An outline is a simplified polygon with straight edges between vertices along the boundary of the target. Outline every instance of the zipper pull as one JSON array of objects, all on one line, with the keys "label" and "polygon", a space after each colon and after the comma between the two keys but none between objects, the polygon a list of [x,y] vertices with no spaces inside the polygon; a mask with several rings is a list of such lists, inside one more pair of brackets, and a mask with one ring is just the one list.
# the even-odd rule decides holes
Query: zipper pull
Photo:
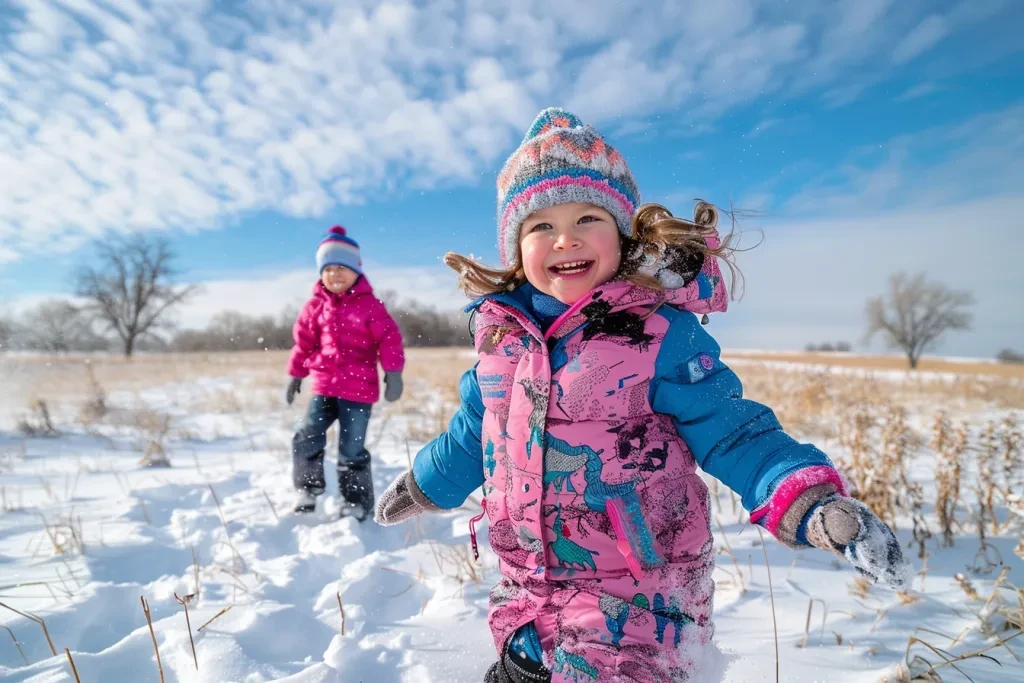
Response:
[{"label": "zipper pull", "polygon": [[470,537],[474,561],[479,560],[479,554],[476,530],[475,529],[475,524],[483,518],[486,513],[486,498],[481,500],[481,505],[482,509],[481,513],[470,519],[469,526]]}]

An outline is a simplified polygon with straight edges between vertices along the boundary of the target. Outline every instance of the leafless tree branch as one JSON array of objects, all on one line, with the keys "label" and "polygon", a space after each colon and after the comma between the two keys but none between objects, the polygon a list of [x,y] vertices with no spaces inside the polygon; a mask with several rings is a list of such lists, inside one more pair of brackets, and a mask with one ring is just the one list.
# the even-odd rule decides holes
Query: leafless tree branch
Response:
[{"label": "leafless tree branch", "polygon": [[196,293],[198,287],[191,285],[177,286],[172,283],[177,272],[173,264],[175,255],[168,242],[162,238],[149,238],[142,234],[113,239],[99,247],[99,263],[94,267],[86,267],[78,275],[78,294],[89,301],[87,308],[104,326],[120,338],[126,356],[131,356],[138,340],[167,326],[169,311]]},{"label": "leafless tree branch", "polygon": [[880,333],[889,347],[901,349],[906,355],[911,368],[916,368],[923,353],[936,345],[946,332],[969,329],[972,317],[968,309],[974,304],[974,297],[970,292],[950,289],[940,282],[929,281],[923,272],[911,276],[901,272],[890,276],[888,295],[869,299],[866,308],[868,326],[866,338],[870,339]]}]

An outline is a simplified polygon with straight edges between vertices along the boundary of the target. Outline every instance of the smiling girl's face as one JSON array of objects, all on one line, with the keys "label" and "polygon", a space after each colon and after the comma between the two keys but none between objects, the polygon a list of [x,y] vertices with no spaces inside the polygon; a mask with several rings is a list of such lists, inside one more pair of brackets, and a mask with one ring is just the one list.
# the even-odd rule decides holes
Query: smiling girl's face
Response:
[{"label": "smiling girl's face", "polygon": [[564,203],[532,213],[523,223],[520,234],[520,247],[522,264],[527,280],[539,290],[566,304],[573,304],[591,290],[609,281],[618,270],[621,262],[621,248],[619,232],[613,217],[605,210],[590,204],[578,203]]}]

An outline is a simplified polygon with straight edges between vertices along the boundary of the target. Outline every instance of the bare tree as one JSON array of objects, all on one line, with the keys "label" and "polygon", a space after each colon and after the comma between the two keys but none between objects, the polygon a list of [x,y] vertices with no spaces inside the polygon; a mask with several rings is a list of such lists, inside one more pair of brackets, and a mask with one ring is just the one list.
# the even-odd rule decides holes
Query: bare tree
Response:
[{"label": "bare tree", "polygon": [[923,352],[933,347],[947,331],[970,329],[971,315],[967,309],[974,304],[974,298],[970,292],[950,289],[940,282],[929,281],[923,272],[910,276],[904,273],[896,273],[890,277],[888,296],[869,299],[866,309],[868,323],[867,340],[880,333],[891,348],[899,348],[906,354],[911,368],[916,368]]},{"label": "bare tree", "polygon": [[125,356],[131,356],[139,339],[153,334],[167,324],[167,313],[175,306],[183,302],[197,290],[196,286],[175,286],[172,281],[176,273],[173,264],[175,256],[167,241],[161,238],[149,238],[139,234],[113,239],[99,246],[99,264],[95,267],[86,267],[80,273],[78,279],[78,294],[89,301],[88,308],[102,324],[114,331],[123,343]]},{"label": "bare tree", "polygon": [[15,327],[13,322],[7,318],[0,318],[0,352],[9,350],[11,347],[11,342],[15,332]]},{"label": "bare tree", "polygon": [[42,303],[24,314],[17,335],[20,339],[20,344],[25,348],[54,353],[66,353],[70,351],[85,351],[98,350],[106,346],[106,342],[93,332],[86,317],[81,309],[70,302],[62,300],[51,300]]}]

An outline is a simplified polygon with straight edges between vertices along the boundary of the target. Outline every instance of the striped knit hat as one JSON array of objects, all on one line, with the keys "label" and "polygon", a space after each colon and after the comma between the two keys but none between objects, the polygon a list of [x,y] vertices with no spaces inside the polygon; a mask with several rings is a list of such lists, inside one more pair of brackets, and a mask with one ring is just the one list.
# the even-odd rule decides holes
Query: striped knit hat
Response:
[{"label": "striped knit hat", "polygon": [[336,265],[343,266],[357,273],[362,275],[362,267],[359,246],[352,238],[347,236],[346,229],[338,224],[329,229],[327,236],[318,246],[316,257],[318,271],[322,274],[325,268],[330,265]]},{"label": "striped knit hat", "polygon": [[502,264],[509,268],[516,257],[521,225],[529,215],[539,210],[564,203],[589,203],[607,210],[614,218],[621,234],[628,237],[632,234],[632,217],[640,202],[640,194],[624,158],[603,140],[597,131],[581,122],[575,115],[559,108],[549,108],[540,113],[518,148],[505,163],[498,177],[498,244]]}]

